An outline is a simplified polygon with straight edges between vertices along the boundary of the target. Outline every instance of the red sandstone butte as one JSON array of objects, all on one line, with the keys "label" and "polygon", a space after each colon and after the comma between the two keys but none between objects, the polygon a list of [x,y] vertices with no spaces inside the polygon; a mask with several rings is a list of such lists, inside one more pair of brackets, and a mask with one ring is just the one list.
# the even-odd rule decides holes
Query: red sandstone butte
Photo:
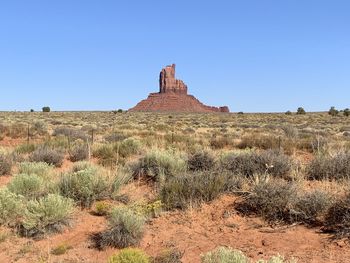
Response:
[{"label": "red sandstone butte", "polygon": [[167,66],[161,70],[160,75],[159,81],[160,91],[157,93],[150,93],[147,99],[141,101],[134,107],[129,110],[132,111],[164,112],[229,112],[229,108],[227,106],[219,107],[213,107],[205,105],[193,96],[188,94],[188,89],[186,84],[181,80],[175,79],[175,64],[170,65],[172,66]]}]

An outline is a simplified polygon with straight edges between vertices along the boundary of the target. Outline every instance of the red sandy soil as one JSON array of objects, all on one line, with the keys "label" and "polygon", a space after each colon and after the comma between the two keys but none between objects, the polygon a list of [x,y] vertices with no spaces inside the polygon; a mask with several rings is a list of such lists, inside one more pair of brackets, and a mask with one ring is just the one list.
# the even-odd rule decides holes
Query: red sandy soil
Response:
[{"label": "red sandy soil", "polygon": [[[228,246],[241,250],[253,259],[267,258],[273,255],[279,254],[289,258],[293,257],[300,262],[347,262],[350,255],[349,245],[343,240],[335,242],[330,240],[330,236],[323,234],[316,228],[309,229],[303,226],[295,226],[275,228],[271,228],[258,218],[241,217],[235,210],[233,206],[236,198],[232,196],[223,196],[210,204],[206,204],[198,209],[191,209],[185,212],[177,211],[165,213],[160,217],[150,221],[147,225],[144,237],[139,247],[146,251],[149,255],[154,256],[168,248],[175,247],[184,252],[183,263],[200,263],[200,255],[219,246]],[[75,214],[73,225],[61,233],[52,235],[40,241],[36,241],[12,235],[0,244],[0,262],[81,262],[98,263],[106,262],[109,256],[118,251],[117,249],[109,249],[102,251],[91,248],[90,235],[106,228],[106,218],[91,215],[88,211],[80,211]],[[61,244],[66,244],[73,247],[63,255],[59,256],[50,255],[49,251]],[[141,186],[138,195],[145,190],[146,186]],[[43,258],[47,261],[39,261]]]}]

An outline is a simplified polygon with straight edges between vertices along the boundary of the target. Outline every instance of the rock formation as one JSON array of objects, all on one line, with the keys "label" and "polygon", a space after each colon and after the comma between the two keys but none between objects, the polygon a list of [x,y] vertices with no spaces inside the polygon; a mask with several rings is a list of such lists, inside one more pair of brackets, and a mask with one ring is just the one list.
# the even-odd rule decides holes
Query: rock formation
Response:
[{"label": "rock formation", "polygon": [[159,80],[159,93],[153,93],[149,94],[148,98],[138,103],[135,107],[130,109],[130,111],[137,111],[166,112],[229,112],[229,108],[227,106],[221,107],[213,107],[205,105],[193,96],[187,94],[188,90],[187,85],[181,80],[175,79],[175,64],[170,65],[161,70]]}]

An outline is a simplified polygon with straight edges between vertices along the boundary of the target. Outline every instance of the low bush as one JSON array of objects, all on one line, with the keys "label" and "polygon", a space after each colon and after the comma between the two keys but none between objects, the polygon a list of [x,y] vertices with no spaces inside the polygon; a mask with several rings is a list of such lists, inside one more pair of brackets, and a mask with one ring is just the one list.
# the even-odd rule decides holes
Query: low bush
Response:
[{"label": "low bush", "polygon": [[125,158],[126,158],[132,155],[138,154],[141,148],[141,144],[139,141],[132,138],[128,138],[119,143],[115,144],[114,149],[119,155],[120,157]]},{"label": "low bush", "polygon": [[15,176],[7,186],[10,191],[16,194],[21,195],[29,199],[32,199],[40,197],[46,195],[49,191],[50,193],[51,188],[47,184],[50,182],[47,182],[41,177],[35,174],[20,174]]},{"label": "low bush", "polygon": [[159,181],[163,179],[160,177],[170,177],[182,172],[186,171],[187,167],[186,166],[186,162],[177,152],[163,151],[154,150],[149,152],[142,158],[138,162],[131,166],[133,173],[134,177],[143,176],[149,177],[155,181]]},{"label": "low bush", "polygon": [[350,178],[350,153],[340,153],[332,157],[323,156],[318,156],[308,165],[306,169],[308,178],[314,180],[334,180],[345,179]]},{"label": "low bush", "polygon": [[209,143],[210,143],[211,148],[216,149],[224,149],[222,148],[233,146],[234,142],[233,139],[226,136],[218,137],[214,136],[216,137],[211,138]]},{"label": "low bush", "polygon": [[209,170],[214,168],[215,163],[215,159],[212,154],[206,151],[200,151],[191,155],[188,160],[188,169],[191,171],[204,171]]},{"label": "low bush", "polygon": [[202,254],[201,261],[203,263],[249,263],[249,258],[244,255],[242,251],[232,249],[232,248],[223,247],[219,247],[214,250],[203,255]]},{"label": "low bush", "polygon": [[73,141],[76,140],[80,139],[81,140],[86,141],[88,138],[87,134],[84,131],[69,127],[57,127],[53,132],[53,136],[64,136],[68,138]]},{"label": "low bush", "polygon": [[53,166],[44,162],[20,162],[18,166],[18,173],[21,174],[34,174],[44,178],[46,178],[49,176],[53,169]]},{"label": "low bush", "polygon": [[109,145],[104,144],[100,145],[93,151],[93,155],[94,157],[99,159],[99,163],[102,165],[107,166],[114,166],[118,164],[119,159],[115,151],[114,150],[113,145]]},{"label": "low bush", "polygon": [[324,230],[334,233],[336,238],[350,237],[350,194],[349,194],[343,199],[341,199],[334,203],[329,209],[327,214],[325,218],[325,228]]},{"label": "low bush", "polygon": [[24,206],[21,197],[11,192],[6,188],[2,188],[1,190],[0,188],[0,225],[10,225],[12,226],[16,224],[21,217],[21,214],[23,210]]},{"label": "low bush", "polygon": [[90,150],[89,152],[89,147],[86,145],[79,145],[77,146],[76,146],[71,150],[69,154],[69,158],[72,162],[76,162],[86,160],[89,158]]},{"label": "low bush", "polygon": [[145,219],[141,216],[137,215],[134,211],[127,208],[115,208],[111,213],[109,219],[109,225],[108,229],[94,236],[93,239],[97,248],[104,249],[102,248],[108,247],[125,248],[131,246],[136,246],[139,242],[143,236]]},{"label": "low bush", "polygon": [[59,186],[60,191],[63,196],[68,197],[74,200],[79,203],[82,207],[90,207],[93,202],[106,198],[111,195],[112,184],[111,179],[109,175],[105,175],[103,170],[95,168],[88,168],[75,172],[69,172],[62,175],[60,179]]},{"label": "low bush", "polygon": [[44,162],[48,164],[53,165],[57,167],[59,167],[62,165],[64,157],[64,155],[62,152],[46,147],[41,147],[37,149],[31,154],[30,159],[33,162]]},{"label": "low bush", "polygon": [[12,162],[11,157],[0,154],[0,176],[7,175],[9,175],[11,172],[12,166]]},{"label": "low bush", "polygon": [[293,183],[289,183],[281,180],[270,180],[272,181],[263,182],[256,184],[251,191],[252,193],[245,198],[243,202],[238,205],[237,209],[245,214],[249,214],[253,213],[262,217],[266,220],[272,223],[289,222],[294,222],[296,216],[292,209],[295,205],[298,199],[297,198],[298,189],[296,187]]},{"label": "low bush", "polygon": [[123,249],[117,254],[112,256],[108,259],[108,263],[150,263],[150,260],[148,256],[142,251],[138,249],[132,248],[125,248],[127,249]]},{"label": "low bush", "polygon": [[73,202],[71,199],[63,197],[59,195],[54,194],[50,194],[37,200],[31,200],[27,203],[23,218],[21,222],[21,233],[25,236],[35,236],[40,235],[51,232],[55,232],[61,230],[62,226],[68,224],[70,218],[73,210]]},{"label": "low bush", "polygon": [[206,171],[208,172],[190,173],[170,178],[163,183],[160,192],[161,199],[166,208],[171,209],[177,208],[184,209],[192,205],[195,206],[203,202],[208,202],[213,200],[222,193],[230,191],[232,192],[237,191],[241,188],[242,179],[241,178],[224,173]]},{"label": "low bush", "polygon": [[247,177],[251,177],[255,174],[269,174],[276,177],[284,177],[288,175],[292,169],[293,164],[291,159],[286,155],[281,152],[273,151],[269,150],[261,153],[257,153],[253,152],[236,154],[234,153],[223,156],[221,164],[223,168],[235,174],[239,174],[243,175]]},{"label": "low bush", "polygon": [[31,144],[25,143],[20,145],[15,148],[15,152],[19,154],[29,154],[36,150],[36,146],[35,144]]},{"label": "low bush", "polygon": [[112,208],[112,205],[109,203],[103,201],[99,201],[95,203],[93,213],[98,216],[104,216],[108,215]]}]

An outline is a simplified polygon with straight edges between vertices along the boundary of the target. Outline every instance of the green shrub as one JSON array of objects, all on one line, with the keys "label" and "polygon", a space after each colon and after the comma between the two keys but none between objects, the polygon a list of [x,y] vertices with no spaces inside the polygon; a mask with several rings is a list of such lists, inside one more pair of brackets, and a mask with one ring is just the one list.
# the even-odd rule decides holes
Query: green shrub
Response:
[{"label": "green shrub", "polygon": [[79,145],[77,146],[76,146],[71,150],[69,154],[69,158],[72,162],[76,162],[86,160],[89,158],[89,147],[86,145]]},{"label": "green shrub", "polygon": [[209,170],[214,168],[215,163],[215,159],[212,154],[206,151],[199,151],[190,156],[188,160],[188,169],[191,171],[204,171]]},{"label": "green shrub", "polygon": [[108,175],[104,175],[102,170],[94,168],[89,168],[76,172],[69,172],[61,176],[59,184],[60,191],[63,196],[68,197],[74,200],[79,203],[83,207],[90,207],[94,201],[101,200],[111,195],[111,179]]},{"label": "green shrub", "polygon": [[350,116],[350,109],[348,108],[346,108],[345,110],[344,108],[343,115],[347,117]]},{"label": "green shrub", "polygon": [[12,166],[12,162],[10,158],[10,157],[0,154],[0,176],[7,175],[9,175],[11,172]]},{"label": "green shrub", "polygon": [[158,181],[162,179],[161,177],[164,176],[166,177],[173,176],[181,172],[186,171],[186,163],[184,159],[176,152],[164,151],[152,150],[154,151],[149,152],[134,165],[131,167],[133,171],[134,177],[143,176],[143,175],[151,178],[155,181]]},{"label": "green shrub", "polygon": [[337,116],[339,113],[339,111],[334,108],[336,107],[332,106],[328,112],[329,115],[333,116]]},{"label": "green shrub", "polygon": [[21,233],[26,236],[35,236],[43,234],[50,232],[59,231],[63,225],[65,225],[68,223],[73,210],[73,202],[71,199],[63,197],[59,195],[54,194],[50,194],[37,200],[30,200],[27,204],[21,224]]},{"label": "green shrub", "polygon": [[0,188],[0,225],[12,225],[12,226],[16,224],[21,216],[24,206],[22,201],[23,201],[21,197],[11,192],[6,188],[2,188],[1,190]]},{"label": "green shrub", "polygon": [[113,145],[109,145],[103,144],[99,146],[94,150],[93,155],[94,157],[99,159],[99,163],[102,165],[107,166],[113,166],[117,164],[119,160],[117,155],[115,151],[114,150]]},{"label": "green shrub", "polygon": [[108,215],[112,208],[112,205],[109,203],[102,201],[98,201],[100,202],[96,202],[94,206],[95,206],[94,209],[93,213],[98,216],[104,216]]},{"label": "green shrub", "polygon": [[148,256],[142,251],[138,249],[132,248],[127,248],[122,250],[117,254],[112,256],[108,259],[108,263],[149,263],[150,261]]},{"label": "green shrub", "polygon": [[253,152],[236,154],[234,153],[226,155],[222,158],[221,164],[223,168],[235,174],[239,174],[243,175],[247,177],[251,177],[256,174],[269,174],[276,177],[283,177],[289,174],[292,168],[292,162],[290,158],[286,155],[281,152],[268,150],[261,153],[257,153]]},{"label": "green shrub", "polygon": [[306,169],[308,178],[314,180],[337,180],[341,179],[350,178],[350,153],[340,153],[332,157],[323,156],[318,156],[308,165]]},{"label": "green shrub", "polygon": [[125,168],[121,168],[117,170],[114,180],[112,188],[112,195],[115,196],[117,195],[121,187],[126,184],[130,182],[133,178],[132,173],[129,169]]},{"label": "green shrub", "polygon": [[243,252],[229,248],[223,247],[218,247],[218,248],[214,250],[203,255],[202,254],[201,261],[203,263],[249,263],[249,258],[246,257],[243,253]]},{"label": "green shrub", "polygon": [[49,176],[53,169],[53,166],[44,162],[20,162],[18,168],[19,169],[18,172],[20,174],[34,174],[44,178],[46,178]]},{"label": "green shrub", "polygon": [[128,138],[119,143],[117,143],[114,147],[114,149],[121,157],[126,158],[132,155],[138,154],[141,148],[141,144],[139,141],[132,138]]},{"label": "green shrub", "polygon": [[51,182],[46,182],[43,178],[35,174],[20,174],[15,176],[7,186],[10,191],[16,194],[25,196],[26,198],[31,199],[40,197],[46,195],[53,188],[47,185]]},{"label": "green shrub", "polygon": [[110,215],[109,221],[109,225],[108,229],[98,234],[93,237],[96,246],[101,249],[108,247],[125,248],[131,246],[136,246],[139,242],[143,236],[145,219],[134,212],[134,211],[127,208],[115,208]]},{"label": "green shrub", "polygon": [[88,161],[79,161],[75,163],[74,163],[72,168],[71,171],[73,172],[77,172],[88,169],[93,169],[97,171],[97,167],[92,163]]},{"label": "green shrub", "polygon": [[63,153],[53,149],[51,149],[47,147],[41,147],[37,149],[31,154],[30,159],[33,162],[44,162],[48,164],[53,165],[57,167],[59,167],[62,165],[64,157],[64,155]]}]

